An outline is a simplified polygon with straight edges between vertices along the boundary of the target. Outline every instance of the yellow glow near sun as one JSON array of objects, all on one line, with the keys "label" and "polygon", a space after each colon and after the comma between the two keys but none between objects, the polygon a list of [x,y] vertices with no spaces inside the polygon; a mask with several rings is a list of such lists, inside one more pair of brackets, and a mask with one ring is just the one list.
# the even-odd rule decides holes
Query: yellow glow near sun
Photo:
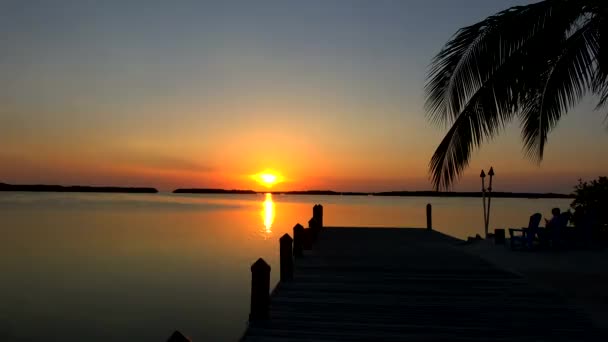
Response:
[{"label": "yellow glow near sun", "polygon": [[270,170],[266,170],[252,176],[253,180],[254,179],[260,184],[264,186],[269,188],[276,184],[277,184],[283,181],[283,177],[279,174],[276,172]]}]

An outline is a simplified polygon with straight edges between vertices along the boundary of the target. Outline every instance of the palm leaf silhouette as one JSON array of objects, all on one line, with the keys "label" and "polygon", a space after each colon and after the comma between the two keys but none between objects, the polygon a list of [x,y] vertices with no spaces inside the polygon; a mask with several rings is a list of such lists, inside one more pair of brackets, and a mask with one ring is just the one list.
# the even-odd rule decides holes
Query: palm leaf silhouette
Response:
[{"label": "palm leaf silhouette", "polygon": [[539,163],[542,159],[548,135],[562,116],[590,91],[600,96],[599,109],[608,102],[608,64],[606,60],[608,45],[601,49],[602,41],[608,39],[608,5],[598,0],[548,0],[533,4],[509,8],[473,25],[460,29],[447,43],[433,60],[427,77],[425,107],[429,118],[433,123],[451,126],[430,160],[431,178],[435,189],[449,189],[458,178],[469,163],[472,151],[485,141],[495,136],[514,118],[520,118],[525,155]]}]

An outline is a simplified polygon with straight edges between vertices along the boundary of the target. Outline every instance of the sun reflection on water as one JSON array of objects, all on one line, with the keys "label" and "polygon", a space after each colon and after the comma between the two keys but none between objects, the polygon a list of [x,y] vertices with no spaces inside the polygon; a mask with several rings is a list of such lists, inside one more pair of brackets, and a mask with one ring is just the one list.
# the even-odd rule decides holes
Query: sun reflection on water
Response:
[{"label": "sun reflection on water", "polygon": [[272,225],[274,221],[275,217],[275,205],[272,199],[272,193],[265,193],[265,200],[263,203],[262,217],[263,219],[265,230],[264,232],[268,235],[272,233]]}]

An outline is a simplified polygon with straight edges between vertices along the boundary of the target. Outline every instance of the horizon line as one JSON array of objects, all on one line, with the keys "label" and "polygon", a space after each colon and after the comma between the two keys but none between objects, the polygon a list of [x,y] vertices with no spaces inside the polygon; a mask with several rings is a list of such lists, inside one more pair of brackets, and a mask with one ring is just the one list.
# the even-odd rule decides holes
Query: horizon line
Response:
[{"label": "horizon line", "polygon": [[[11,184],[0,182],[0,191],[56,192],[113,192],[136,193],[178,193],[201,194],[263,194],[268,193],[272,194],[315,195],[354,195],[403,196],[411,195],[416,196],[465,196],[476,197],[482,194],[484,191],[449,191],[427,190],[400,190],[378,191],[340,191],[325,189],[291,190],[265,190],[210,188],[177,188],[173,190],[165,191],[160,191],[153,187],[108,186],[76,185],[26,184]],[[540,197],[569,198],[573,198],[573,193],[538,192],[493,191],[492,194],[497,197],[508,197],[512,196],[533,198]]]}]

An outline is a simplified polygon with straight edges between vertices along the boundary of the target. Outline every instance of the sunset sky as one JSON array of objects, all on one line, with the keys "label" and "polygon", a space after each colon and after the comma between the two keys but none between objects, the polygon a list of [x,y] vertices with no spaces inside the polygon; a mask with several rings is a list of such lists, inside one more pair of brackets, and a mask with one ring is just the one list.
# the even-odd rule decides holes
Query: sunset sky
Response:
[{"label": "sunset sky", "polygon": [[[530,3],[525,1],[491,0],[354,1],[322,0],[290,1],[29,1],[4,1],[0,13],[0,182],[148,186],[169,190],[179,187],[263,188],[250,176],[266,169],[278,171],[285,180],[274,188],[278,190],[328,189],[348,191],[429,190],[428,161],[447,128],[430,125],[423,112],[425,75],[431,59],[457,29],[513,5]],[[473,155],[472,163],[454,190],[479,190],[479,171],[494,165],[496,191],[570,191],[578,178],[588,179],[608,174],[606,111],[593,111],[596,98],[590,97],[562,120],[550,136],[544,160],[540,166],[524,158],[518,122],[513,122],[501,135]]]}]

